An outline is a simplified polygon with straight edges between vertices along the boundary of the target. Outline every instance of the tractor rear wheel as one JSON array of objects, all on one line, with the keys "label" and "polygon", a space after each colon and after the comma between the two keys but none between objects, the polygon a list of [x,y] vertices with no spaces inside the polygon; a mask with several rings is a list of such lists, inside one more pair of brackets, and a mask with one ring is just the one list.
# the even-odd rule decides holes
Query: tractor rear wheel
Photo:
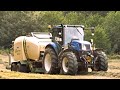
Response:
[{"label": "tractor rear wheel", "polygon": [[93,72],[94,71],[107,71],[108,69],[108,63],[106,55],[104,52],[98,52],[97,55],[97,57],[95,57],[95,61],[93,63],[93,67],[91,68]]},{"label": "tractor rear wheel", "polygon": [[77,59],[74,53],[72,52],[65,52],[65,54],[64,52],[60,58],[61,68],[60,73],[63,74],[68,74],[66,75],[70,74],[68,75],[73,75],[77,74],[78,68],[78,64]]},{"label": "tractor rear wheel", "polygon": [[58,74],[59,72],[58,64],[58,60],[57,56],[55,52],[52,48],[46,48],[45,51],[43,62],[44,73],[49,74]]}]

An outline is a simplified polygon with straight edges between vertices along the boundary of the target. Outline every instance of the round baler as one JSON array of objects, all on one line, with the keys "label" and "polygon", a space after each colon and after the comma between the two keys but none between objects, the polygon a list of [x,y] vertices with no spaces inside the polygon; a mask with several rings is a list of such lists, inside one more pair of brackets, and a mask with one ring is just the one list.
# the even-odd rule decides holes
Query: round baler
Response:
[{"label": "round baler", "polygon": [[51,35],[50,33],[38,32],[31,32],[31,35],[17,37],[14,42],[13,47],[13,57],[10,59],[12,60],[11,63],[11,70],[13,71],[28,72],[43,72],[42,68],[41,70],[42,66],[42,58],[45,50],[45,46],[51,42],[51,38],[50,40]]}]

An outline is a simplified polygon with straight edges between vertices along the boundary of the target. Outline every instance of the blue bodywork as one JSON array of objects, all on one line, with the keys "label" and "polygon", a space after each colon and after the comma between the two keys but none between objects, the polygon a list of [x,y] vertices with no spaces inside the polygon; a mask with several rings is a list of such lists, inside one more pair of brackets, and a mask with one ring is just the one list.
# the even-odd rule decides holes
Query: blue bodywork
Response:
[{"label": "blue bodywork", "polygon": [[82,48],[81,42],[80,44],[79,40],[72,40],[70,44],[73,49],[77,51],[81,51],[82,50],[81,46]]},{"label": "blue bodywork", "polygon": [[74,51],[75,50],[79,52],[80,51],[91,51],[91,43],[87,41],[74,40],[72,40],[70,44]]},{"label": "blue bodywork", "polygon": [[61,47],[58,43],[54,42],[52,42],[46,46],[46,48],[49,47],[53,48],[53,50],[55,50],[57,56],[59,54],[62,48]]},{"label": "blue bodywork", "polygon": [[[78,52],[83,51],[90,51],[90,48],[89,49],[83,50],[82,44],[83,45],[89,45],[89,48],[90,46],[90,42],[86,41],[74,40],[73,40],[69,43],[70,47],[71,48],[66,49],[69,50],[76,51]],[[62,45],[60,45],[56,42],[52,42],[46,46],[46,48],[49,47],[53,48],[54,51],[55,49],[56,55],[59,55],[60,52],[62,51],[62,52],[67,51],[64,49],[63,51],[61,46]]]}]

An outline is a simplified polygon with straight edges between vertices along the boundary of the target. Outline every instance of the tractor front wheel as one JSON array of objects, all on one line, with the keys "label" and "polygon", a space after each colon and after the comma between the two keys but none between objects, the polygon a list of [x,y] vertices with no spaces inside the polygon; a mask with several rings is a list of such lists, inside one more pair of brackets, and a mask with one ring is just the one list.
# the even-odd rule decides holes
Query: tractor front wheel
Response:
[{"label": "tractor front wheel", "polygon": [[107,71],[108,69],[108,63],[106,55],[104,52],[97,52],[97,56],[95,58],[93,62],[93,66],[92,69],[91,67],[92,71]]},{"label": "tractor front wheel", "polygon": [[72,52],[66,52],[64,53],[63,53],[60,59],[61,65],[61,71],[60,69],[61,74],[66,74],[73,75],[77,74],[78,68],[78,64],[77,59],[74,53]]},{"label": "tractor front wheel", "polygon": [[78,74],[87,74],[88,72],[88,68],[87,63],[83,62],[79,62],[80,64],[78,66]]}]

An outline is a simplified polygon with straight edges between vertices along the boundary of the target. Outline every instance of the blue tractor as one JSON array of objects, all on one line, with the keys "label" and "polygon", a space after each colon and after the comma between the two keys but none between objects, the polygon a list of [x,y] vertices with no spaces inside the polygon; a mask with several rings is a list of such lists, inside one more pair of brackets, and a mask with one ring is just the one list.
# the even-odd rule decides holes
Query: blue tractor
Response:
[{"label": "blue tractor", "polygon": [[86,41],[84,41],[84,30],[86,30],[88,29],[92,31],[92,34],[94,34],[94,28],[86,28],[82,25],[64,25],[60,24],[62,25],[53,26],[52,28],[49,28],[52,35],[52,42],[45,47],[45,52],[43,58],[43,65],[44,73],[49,74],[58,74],[71,75],[75,75],[84,72],[88,72],[88,68],[91,68],[93,72],[94,71],[107,71],[108,69],[108,64],[107,57],[104,51],[100,49],[93,49],[93,43]]}]

